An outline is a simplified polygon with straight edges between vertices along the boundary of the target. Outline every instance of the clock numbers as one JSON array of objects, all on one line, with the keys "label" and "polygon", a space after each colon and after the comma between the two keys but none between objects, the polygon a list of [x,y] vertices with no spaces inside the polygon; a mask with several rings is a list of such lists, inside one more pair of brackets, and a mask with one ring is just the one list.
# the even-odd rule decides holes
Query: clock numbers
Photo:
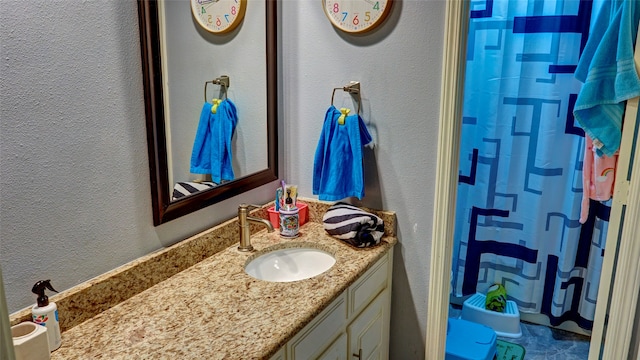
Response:
[{"label": "clock numbers", "polygon": [[392,0],[322,0],[325,13],[335,27],[346,32],[355,33],[365,32],[374,28],[380,24],[385,19],[389,12]]},{"label": "clock numbers", "polygon": [[220,34],[228,32],[234,29],[243,19],[246,8],[246,0],[190,0],[192,12],[197,23],[206,30],[212,33]]}]

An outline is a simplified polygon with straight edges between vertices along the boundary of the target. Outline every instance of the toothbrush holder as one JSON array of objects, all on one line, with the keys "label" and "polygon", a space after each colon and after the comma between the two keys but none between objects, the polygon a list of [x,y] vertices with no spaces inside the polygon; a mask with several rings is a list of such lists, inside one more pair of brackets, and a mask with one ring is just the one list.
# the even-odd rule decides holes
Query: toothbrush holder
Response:
[{"label": "toothbrush holder", "polygon": [[[296,206],[299,211],[299,226],[301,226],[307,222],[308,216],[308,205],[304,203],[300,202],[296,202]],[[274,228],[274,229],[278,229],[280,225],[280,217],[279,211],[275,211],[275,206],[271,206],[273,207],[268,208],[269,221],[270,221]]]}]

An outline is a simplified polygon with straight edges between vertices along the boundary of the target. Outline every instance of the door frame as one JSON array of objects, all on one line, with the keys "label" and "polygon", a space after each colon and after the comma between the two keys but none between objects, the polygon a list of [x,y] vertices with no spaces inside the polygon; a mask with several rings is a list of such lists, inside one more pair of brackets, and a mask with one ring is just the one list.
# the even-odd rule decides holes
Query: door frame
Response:
[{"label": "door frame", "polygon": [[[452,264],[452,256],[461,126],[469,6],[469,0],[448,0],[446,4],[443,55],[436,177],[430,262],[429,291],[427,311],[425,359],[444,360],[445,353],[450,286],[450,272]],[[640,241],[633,241],[634,234],[640,234],[640,171],[634,171],[628,183],[628,190],[617,188],[611,213],[627,219],[614,242],[610,231],[607,244],[615,244],[613,251],[606,251],[604,262],[615,272],[611,279],[610,296],[605,296],[606,291],[599,291],[591,343],[589,360],[602,359],[624,359],[628,357],[635,318],[628,311],[635,311],[638,301],[638,291],[640,284]],[[633,141],[635,131],[636,144],[633,159],[633,168],[640,169],[640,132],[627,126],[622,136]],[[620,207],[620,211],[616,212],[616,206]],[[607,342],[602,341],[606,336]]]}]

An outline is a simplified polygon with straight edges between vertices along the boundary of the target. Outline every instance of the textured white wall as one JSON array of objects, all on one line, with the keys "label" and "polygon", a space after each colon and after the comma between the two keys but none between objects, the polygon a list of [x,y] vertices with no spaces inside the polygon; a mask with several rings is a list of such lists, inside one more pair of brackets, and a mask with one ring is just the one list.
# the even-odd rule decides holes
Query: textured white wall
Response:
[{"label": "textured white wall", "polygon": [[[371,34],[357,37],[344,35],[334,30],[325,16],[319,0],[298,1],[284,0],[282,4],[284,120],[285,175],[288,181],[298,184],[302,195],[311,196],[313,157],[326,110],[330,103],[332,88],[342,86],[352,80],[361,81],[364,119],[376,142],[376,149],[365,154],[366,194],[361,204],[397,211],[400,244],[395,249],[391,323],[391,359],[418,359],[424,357],[424,345],[434,183],[435,177],[441,67],[445,1],[395,1],[389,18],[382,28]],[[336,94],[336,107],[351,103],[350,98],[341,92]]]},{"label": "textured white wall", "polygon": [[234,216],[240,202],[259,203],[271,200],[274,186],[266,186],[156,228],[152,224],[137,10],[136,1],[40,1],[32,2],[0,0],[0,256],[9,311],[13,312],[36,302],[30,288],[39,279],[51,279],[55,289],[64,290]]}]

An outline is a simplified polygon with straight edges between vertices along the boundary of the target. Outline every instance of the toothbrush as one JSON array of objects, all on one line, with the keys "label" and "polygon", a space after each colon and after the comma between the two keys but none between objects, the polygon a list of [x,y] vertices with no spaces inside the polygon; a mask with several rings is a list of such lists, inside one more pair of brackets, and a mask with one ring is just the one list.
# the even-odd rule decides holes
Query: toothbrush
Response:
[{"label": "toothbrush", "polygon": [[282,197],[282,189],[278,188],[276,191],[275,202],[275,211],[279,211],[280,207],[280,200]]},{"label": "toothbrush", "polygon": [[[282,192],[280,198],[281,199],[285,198],[284,197],[284,193],[286,192],[286,184],[284,180],[281,180]],[[280,207],[284,205],[285,204],[280,204],[279,203]]]}]

